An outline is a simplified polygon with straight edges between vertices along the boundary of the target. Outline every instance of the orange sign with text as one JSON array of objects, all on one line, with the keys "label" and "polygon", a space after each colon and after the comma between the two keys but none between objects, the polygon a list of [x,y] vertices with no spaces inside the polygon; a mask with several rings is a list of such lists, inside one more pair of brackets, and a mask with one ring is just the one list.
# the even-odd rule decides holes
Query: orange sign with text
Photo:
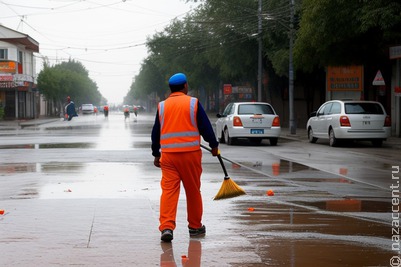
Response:
[{"label": "orange sign with text", "polygon": [[363,91],[363,66],[329,66],[327,69],[327,75],[326,73],[327,81],[327,91]]},{"label": "orange sign with text", "polygon": [[225,95],[231,94],[232,92],[232,85],[230,84],[224,84],[223,87],[223,91]]},{"label": "orange sign with text", "polygon": [[4,62],[0,62],[0,73],[16,73],[16,63],[11,61],[8,61]]}]

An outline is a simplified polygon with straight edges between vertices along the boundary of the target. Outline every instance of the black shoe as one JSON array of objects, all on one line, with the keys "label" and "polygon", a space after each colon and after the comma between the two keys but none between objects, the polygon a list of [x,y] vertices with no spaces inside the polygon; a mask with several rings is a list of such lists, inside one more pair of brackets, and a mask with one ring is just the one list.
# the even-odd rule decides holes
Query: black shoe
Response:
[{"label": "black shoe", "polygon": [[162,230],[161,236],[161,240],[165,242],[171,242],[172,239],[173,241],[173,231],[170,229],[164,229],[166,230]]},{"label": "black shoe", "polygon": [[202,227],[196,229],[192,228],[189,228],[189,231],[190,237],[197,237],[204,236],[206,234],[206,230],[205,225],[202,225]]}]

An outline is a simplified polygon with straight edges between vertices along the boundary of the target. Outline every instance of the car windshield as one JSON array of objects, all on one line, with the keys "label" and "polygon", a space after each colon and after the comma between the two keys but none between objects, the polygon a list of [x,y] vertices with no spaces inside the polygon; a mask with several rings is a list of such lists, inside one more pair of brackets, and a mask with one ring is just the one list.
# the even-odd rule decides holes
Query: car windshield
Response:
[{"label": "car windshield", "polygon": [[238,108],[238,113],[239,115],[254,114],[275,114],[271,106],[270,105],[258,104],[240,104]]},{"label": "car windshield", "polygon": [[348,114],[384,114],[382,107],[379,104],[375,103],[345,103],[345,113]]}]

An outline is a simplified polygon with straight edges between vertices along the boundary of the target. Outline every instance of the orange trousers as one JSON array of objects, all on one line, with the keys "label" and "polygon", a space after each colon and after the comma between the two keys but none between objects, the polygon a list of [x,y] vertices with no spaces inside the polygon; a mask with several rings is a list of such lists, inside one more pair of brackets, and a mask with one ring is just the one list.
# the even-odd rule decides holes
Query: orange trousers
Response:
[{"label": "orange trousers", "polygon": [[187,206],[187,215],[188,227],[193,228],[200,228],[202,224],[203,206],[201,193],[200,189],[201,185],[202,164],[201,166],[202,152],[200,149],[195,151],[187,152],[176,152],[162,153],[160,161],[162,174],[161,185],[162,192],[160,200],[160,213],[159,222],[160,220],[159,230],[169,229],[174,230],[176,226],[176,219],[177,207],[179,198],[181,181],[185,189]]}]

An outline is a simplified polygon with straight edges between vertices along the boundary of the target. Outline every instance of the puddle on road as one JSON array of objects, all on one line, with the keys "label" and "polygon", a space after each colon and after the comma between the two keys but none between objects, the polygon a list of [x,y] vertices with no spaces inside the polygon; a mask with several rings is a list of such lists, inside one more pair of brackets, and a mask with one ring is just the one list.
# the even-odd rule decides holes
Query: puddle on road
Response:
[{"label": "puddle on road", "polygon": [[81,163],[23,163],[19,164],[0,164],[0,175],[9,174],[16,173],[14,174],[23,173],[31,173],[36,172],[45,173],[49,173],[57,171],[59,172],[70,171],[74,171],[81,170],[85,165]]},{"label": "puddle on road", "polygon": [[61,148],[92,148],[96,147],[96,144],[94,143],[56,143],[52,144],[39,144],[38,148],[40,149],[44,149]]},{"label": "puddle on road", "polygon": [[0,149],[34,149],[35,147],[35,145],[33,144],[25,144],[23,145],[0,145]]},{"label": "puddle on road", "polygon": [[[240,213],[234,217],[239,224],[238,229],[247,234],[247,238],[256,247],[260,261],[270,266],[362,266],[387,266],[394,253],[391,249],[392,242],[391,235],[391,225],[360,219],[356,217],[342,216],[337,213],[329,214],[316,212],[300,206],[295,206],[267,201],[263,202],[245,201],[236,205],[235,210]],[[386,211],[386,205],[377,201],[361,201],[361,211],[368,212]],[[249,263],[241,266],[260,266],[256,264]],[[371,208],[363,208],[368,205]]]},{"label": "puddle on road", "polygon": [[289,180],[303,182],[320,183],[340,183],[353,184],[353,182],[347,179],[343,178],[297,178],[293,179],[289,179]]},{"label": "puddle on road", "polygon": [[392,212],[392,203],[390,202],[369,200],[347,199],[342,199],[338,200],[330,200],[314,202],[297,202],[297,204],[312,206],[322,210],[340,212],[377,212],[381,213],[386,212]]},{"label": "puddle on road", "polygon": [[99,150],[107,148],[108,149],[114,149],[121,150],[121,148],[125,149],[136,148],[149,148],[149,142],[137,142],[130,144],[121,143],[117,146],[109,142],[105,145],[100,146],[96,143],[57,143],[35,144],[13,145],[0,145],[0,149],[55,149],[66,148],[93,149],[97,149]]},{"label": "puddle on road", "polygon": [[2,145],[1,144],[0,149],[44,149],[65,148],[92,148],[96,147],[96,143],[50,143],[48,144],[35,144],[15,145]]}]

